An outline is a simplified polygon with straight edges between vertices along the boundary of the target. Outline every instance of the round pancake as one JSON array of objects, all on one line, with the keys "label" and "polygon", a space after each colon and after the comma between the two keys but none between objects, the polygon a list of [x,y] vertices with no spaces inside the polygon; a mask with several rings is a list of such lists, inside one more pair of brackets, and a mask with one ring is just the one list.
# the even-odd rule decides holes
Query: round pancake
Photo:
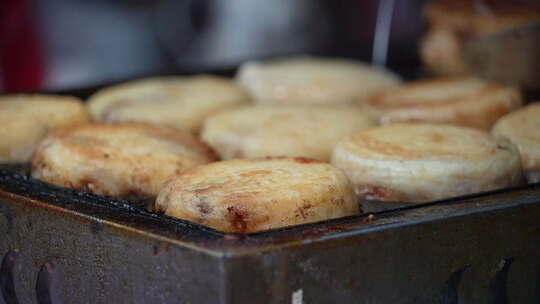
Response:
[{"label": "round pancake", "polygon": [[188,171],[167,183],[158,196],[156,202],[156,210],[163,212],[167,215],[183,219],[226,232],[248,233],[354,215],[360,212],[351,184],[343,172],[329,164],[306,158],[279,157],[275,158],[235,160],[222,161],[198,167]]},{"label": "round pancake", "polygon": [[261,62],[249,62],[242,65],[237,75],[237,82],[250,93],[255,102],[263,104],[346,104],[351,103],[355,100],[381,89],[392,86],[400,82],[400,78],[393,73],[386,70],[357,61],[342,59],[307,57],[294,57],[296,58],[278,59]]},{"label": "round pancake", "polygon": [[0,162],[25,162],[29,160],[36,146],[49,130],[65,126],[76,125],[85,123],[90,120],[90,116],[83,104],[78,98],[68,96],[52,95],[24,94],[17,95],[7,95],[0,97]]},{"label": "round pancake", "polygon": [[366,104],[369,110],[374,114],[380,117],[381,123],[410,122],[424,122],[453,124],[489,130],[498,119],[522,105],[522,96],[517,88],[504,86],[483,81],[477,78],[469,77],[442,77],[409,82],[397,87],[370,96]]},{"label": "round pancake", "polygon": [[39,145],[33,157],[31,172],[32,177],[58,186],[71,188],[100,195],[117,196],[135,195],[140,196],[156,196],[164,182],[190,168],[216,160],[214,151],[187,132],[172,128],[132,123],[130,124],[92,124],[56,130],[47,136]]},{"label": "round pancake", "polygon": [[529,182],[540,182],[540,102],[536,102],[503,117],[496,123],[492,131],[493,134],[506,137],[518,146],[522,160],[522,165],[526,173]]},{"label": "round pancake", "polygon": [[208,118],[205,122],[201,138],[216,150],[222,159],[263,157],[268,156],[298,156],[315,158],[324,161],[329,161],[332,149],[339,140],[356,131],[376,125],[375,120],[358,107],[350,106],[321,106],[291,105],[273,106],[262,105],[244,107],[222,112]]},{"label": "round pancake", "polygon": [[157,77],[133,81],[102,89],[89,98],[89,108],[94,118],[98,121],[110,123],[121,122],[144,122],[177,128],[195,133],[198,131],[206,117],[229,107],[248,103],[249,99],[248,95],[230,80],[222,77],[204,75],[189,77]]},{"label": "round pancake", "polygon": [[384,201],[423,202],[508,187],[522,183],[521,160],[516,146],[504,138],[496,138],[483,131],[458,126],[423,124],[397,124],[364,130],[347,137],[336,146],[332,156],[332,164],[344,170],[352,182],[359,197]]}]

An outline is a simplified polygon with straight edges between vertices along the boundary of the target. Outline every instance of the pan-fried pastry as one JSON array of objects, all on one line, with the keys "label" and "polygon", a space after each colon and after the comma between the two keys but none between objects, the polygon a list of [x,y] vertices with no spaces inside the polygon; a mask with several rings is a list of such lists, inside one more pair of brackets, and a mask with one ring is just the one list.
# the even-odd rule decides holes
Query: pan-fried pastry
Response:
[{"label": "pan-fried pastry", "polygon": [[424,124],[395,124],[361,131],[345,139],[336,146],[332,158],[332,164],[344,170],[354,185],[357,195],[361,198],[385,201],[422,202],[514,186],[522,182],[521,160],[517,147],[505,138],[492,136],[485,132],[470,128],[456,126]]},{"label": "pan-fried pastry", "polygon": [[82,124],[90,121],[90,116],[83,104],[82,101],[75,97],[55,95],[25,94],[7,95],[0,98],[0,162],[25,162],[29,160],[37,144],[44,138],[48,131],[59,127]]},{"label": "pan-fried pastry", "polygon": [[191,77],[157,77],[133,81],[102,89],[89,98],[89,109],[96,120],[109,123],[128,122],[143,122],[178,128],[195,133],[199,131],[203,121],[206,117],[229,107],[247,103],[249,99],[248,95],[227,78],[203,75]]},{"label": "pan-fried pastry", "polygon": [[540,102],[536,102],[503,117],[496,123],[492,131],[493,134],[506,137],[518,146],[522,160],[522,164],[529,182],[540,182]]},{"label": "pan-fried pastry", "polygon": [[380,117],[381,123],[410,122],[423,122],[452,124],[472,127],[489,130],[496,121],[501,117],[522,105],[522,96],[517,88],[490,83],[471,77],[444,77],[414,81],[370,96],[366,104],[369,110]]},{"label": "pan-fried pastry", "polygon": [[167,215],[187,220],[227,232],[248,233],[354,215],[359,213],[359,208],[350,182],[342,171],[328,164],[313,159],[301,158],[278,157],[278,158],[231,160],[218,162],[200,166],[188,171],[167,183],[158,196],[156,202],[156,210],[163,212]]},{"label": "pan-fried pastry", "polygon": [[205,122],[202,134],[202,139],[215,149],[223,159],[260,157],[280,155],[310,157],[325,161],[329,161],[332,149],[339,140],[356,131],[376,125],[376,121],[368,115],[361,108],[353,106],[317,106],[297,105],[261,106],[249,106],[222,112],[208,118]]},{"label": "pan-fried pastry", "polygon": [[400,78],[393,73],[386,70],[353,60],[309,57],[296,57],[285,59],[278,59],[262,62],[249,62],[242,65],[237,75],[237,80],[251,95],[255,102],[262,104],[346,104],[381,89],[392,86],[400,82]]},{"label": "pan-fried pastry", "polygon": [[164,182],[190,168],[216,160],[214,151],[187,132],[172,128],[132,123],[130,124],[92,124],[56,130],[47,136],[38,147],[32,160],[31,177],[53,184],[101,195],[116,196],[136,195],[141,197],[157,195]]}]

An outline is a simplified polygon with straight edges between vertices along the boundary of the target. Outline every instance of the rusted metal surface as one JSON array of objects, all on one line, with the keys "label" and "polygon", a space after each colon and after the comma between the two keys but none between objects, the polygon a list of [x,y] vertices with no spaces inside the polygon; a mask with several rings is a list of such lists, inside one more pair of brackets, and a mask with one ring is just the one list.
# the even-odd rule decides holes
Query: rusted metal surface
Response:
[{"label": "rusted metal surface", "polygon": [[187,222],[148,212],[123,203],[56,187],[4,172],[0,176],[0,258],[18,261],[1,268],[1,290],[12,289],[19,303],[255,303],[290,303],[294,297],[308,303],[537,303],[540,299],[540,184],[481,195],[405,207],[376,213],[248,235],[224,234]]}]

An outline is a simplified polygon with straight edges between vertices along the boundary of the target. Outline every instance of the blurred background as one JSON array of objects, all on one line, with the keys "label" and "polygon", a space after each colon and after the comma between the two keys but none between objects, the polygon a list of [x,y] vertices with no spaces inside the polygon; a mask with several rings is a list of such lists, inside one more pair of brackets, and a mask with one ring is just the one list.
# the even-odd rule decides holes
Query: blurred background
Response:
[{"label": "blurred background", "polygon": [[[247,60],[298,54],[306,54],[347,57],[371,62],[377,12],[381,3],[376,0],[293,0],[67,0],[1,0],[0,5],[0,93],[45,90],[62,90],[92,86],[151,75],[197,72],[231,71],[235,66]],[[414,73],[419,65],[416,48],[424,28],[421,9],[426,0],[398,0],[393,4],[387,65],[403,74]]]}]

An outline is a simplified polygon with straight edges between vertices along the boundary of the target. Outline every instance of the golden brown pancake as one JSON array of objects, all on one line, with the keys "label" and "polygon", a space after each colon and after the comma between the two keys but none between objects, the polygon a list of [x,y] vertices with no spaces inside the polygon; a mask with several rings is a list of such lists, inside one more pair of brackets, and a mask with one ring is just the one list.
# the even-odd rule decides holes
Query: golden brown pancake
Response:
[{"label": "golden brown pancake", "polygon": [[69,96],[51,95],[31,94],[20,94],[18,95],[7,95],[0,97],[0,162],[25,162],[29,160],[36,146],[45,136],[50,130],[61,127],[86,123],[90,120],[90,116],[83,104],[82,101],[77,98]]},{"label": "golden brown pancake", "polygon": [[506,137],[518,146],[522,160],[522,164],[529,182],[540,182],[540,101],[529,105],[519,110],[509,114],[500,119],[495,125],[492,131],[493,134]]},{"label": "golden brown pancake", "polygon": [[377,122],[360,108],[353,106],[320,106],[294,105],[260,106],[248,106],[222,112],[208,118],[205,122],[202,134],[202,139],[215,149],[220,155],[222,159],[262,157],[269,156],[297,156],[314,158],[325,161],[329,161],[332,149],[339,140],[361,129],[374,126]]},{"label": "golden brown pancake", "polygon": [[190,168],[216,160],[214,152],[207,146],[188,133],[174,128],[162,127],[146,124],[92,124],[69,128],[58,129],[47,136],[38,147],[32,161],[32,177],[56,185],[102,195],[115,196],[135,195],[140,196],[156,196],[164,182]]},{"label": "golden brown pancake", "polygon": [[255,102],[262,104],[323,104],[330,105],[351,103],[371,93],[394,85],[400,82],[400,78],[392,72],[357,61],[333,58],[301,57],[277,59],[261,62],[249,62],[242,65],[237,75],[237,82],[250,93]]},{"label": "golden brown pancake", "polygon": [[517,88],[486,82],[474,77],[442,77],[409,82],[397,87],[370,96],[366,104],[369,110],[374,114],[380,117],[381,123],[410,122],[423,122],[452,124],[478,128],[486,130],[490,130],[493,124],[501,117],[522,105],[522,96]]},{"label": "golden brown pancake", "polygon": [[225,232],[249,233],[289,226],[315,222],[358,214],[359,208],[350,182],[342,171],[326,163],[306,158],[279,157],[279,158],[232,160],[218,162],[198,167],[188,171],[167,183],[156,199],[156,210],[161,211],[168,215],[201,224]]},{"label": "golden brown pancake", "polygon": [[248,103],[249,99],[248,95],[230,80],[222,77],[204,75],[189,77],[157,77],[133,81],[102,89],[89,98],[89,109],[96,120],[109,123],[126,122],[143,122],[178,128],[184,130],[197,133],[206,117],[227,108]]},{"label": "golden brown pancake", "polygon": [[514,186],[522,182],[521,160],[516,146],[504,138],[496,138],[485,132],[470,128],[456,126],[425,124],[397,124],[364,130],[350,136],[339,143],[333,152],[332,164],[344,170],[354,185],[357,195],[362,198],[386,201],[423,202]]}]

